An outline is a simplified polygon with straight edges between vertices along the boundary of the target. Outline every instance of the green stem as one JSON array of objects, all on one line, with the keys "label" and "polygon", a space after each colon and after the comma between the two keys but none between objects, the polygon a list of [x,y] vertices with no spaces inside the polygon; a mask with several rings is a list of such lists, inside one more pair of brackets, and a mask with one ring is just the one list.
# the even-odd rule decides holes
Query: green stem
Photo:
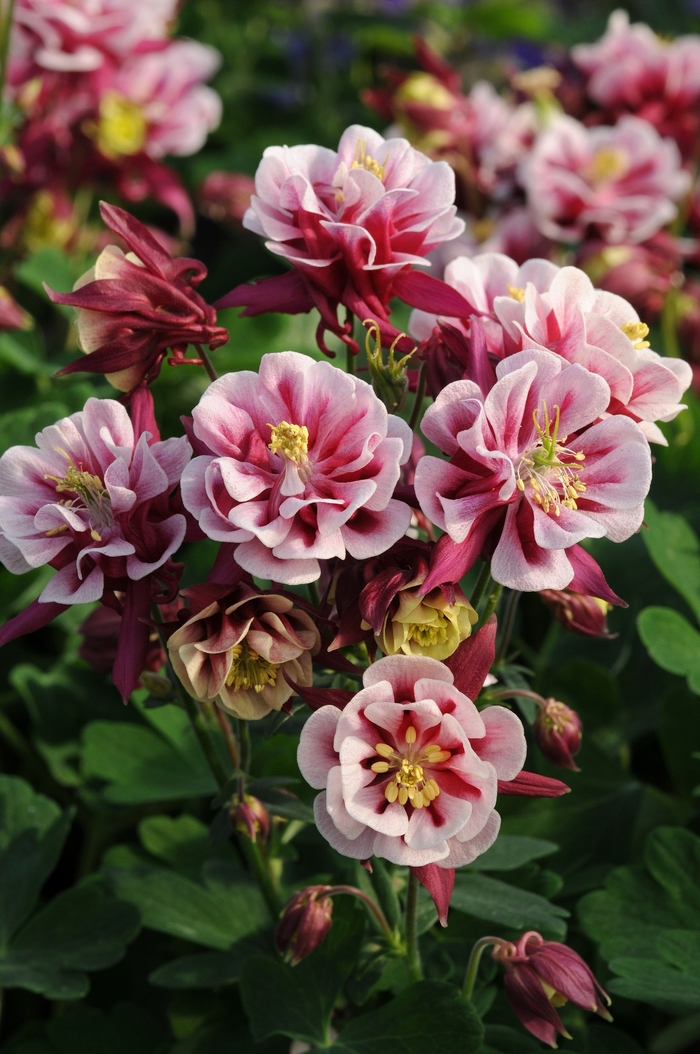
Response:
[{"label": "green stem", "polygon": [[426,364],[424,361],[420,366],[419,373],[418,385],[408,425],[414,431],[419,420],[422,409],[426,388],[427,379]]},{"label": "green stem", "polygon": [[522,594],[517,590],[512,590],[508,599],[501,638],[496,656],[495,663],[497,664],[505,659],[508,648],[519,601]]},{"label": "green stem", "polygon": [[467,968],[463,990],[464,999],[471,1000],[478,972],[479,966],[484,950],[490,945],[496,945],[504,943],[501,938],[486,936],[477,941],[472,950]]},{"label": "green stem", "polygon": [[211,381],[214,381],[218,379],[218,374],[207,353],[202,345],[195,345],[199,356],[202,360],[202,364]]},{"label": "green stem", "polygon": [[[220,790],[224,788],[228,782],[228,776],[216,750],[215,746],[205,726],[202,716],[196,701],[180,686],[180,695],[182,699],[191,724],[215,780]],[[181,685],[180,681],[176,677],[176,684]]]},{"label": "green stem", "polygon": [[513,688],[506,688],[488,692],[491,698],[500,700],[504,699],[522,697],[529,698],[542,706],[546,705],[545,701],[542,696],[535,692],[530,690]]},{"label": "green stem", "polygon": [[485,625],[488,621],[496,609],[498,605],[503,588],[502,584],[494,583],[484,611],[480,620],[481,625]]},{"label": "green stem", "polygon": [[276,885],[273,879],[268,865],[259,845],[245,835],[240,835],[240,844],[246,860],[255,876],[262,894],[274,922],[276,922],[282,910],[282,902]]},{"label": "green stem", "polygon": [[234,770],[238,769],[240,765],[240,757],[236,738],[227,715],[220,707],[215,706],[215,714],[222,731],[231,763]]},{"label": "green stem", "polygon": [[483,564],[470,598],[470,604],[476,609],[488,585],[490,578],[490,561]]},{"label": "green stem", "polygon": [[365,905],[391,944],[395,944],[395,936],[386,918],[376,902],[359,888],[347,885],[338,885],[332,887],[328,892],[328,897],[338,893],[343,893],[354,896],[361,900]]},{"label": "green stem", "polygon": [[417,926],[418,880],[413,871],[409,869],[409,875],[406,902],[405,928],[406,932],[406,950],[409,973],[413,981],[419,981],[423,977],[418,944]]}]

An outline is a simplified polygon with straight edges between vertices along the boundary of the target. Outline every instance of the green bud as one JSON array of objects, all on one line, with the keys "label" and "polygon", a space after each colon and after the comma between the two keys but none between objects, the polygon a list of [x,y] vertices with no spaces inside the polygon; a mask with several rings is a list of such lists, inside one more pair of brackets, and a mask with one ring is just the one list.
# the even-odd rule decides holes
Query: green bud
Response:
[{"label": "green bud", "polygon": [[[393,343],[388,353],[388,361],[384,363],[379,328],[375,320],[367,319],[362,323],[367,326],[366,345],[366,352],[373,390],[391,414],[401,412],[405,404],[408,387],[408,380],[406,373],[409,362],[416,349],[398,359],[395,358],[395,349],[397,342],[406,334],[400,334]],[[370,347],[373,339],[376,346]]]}]

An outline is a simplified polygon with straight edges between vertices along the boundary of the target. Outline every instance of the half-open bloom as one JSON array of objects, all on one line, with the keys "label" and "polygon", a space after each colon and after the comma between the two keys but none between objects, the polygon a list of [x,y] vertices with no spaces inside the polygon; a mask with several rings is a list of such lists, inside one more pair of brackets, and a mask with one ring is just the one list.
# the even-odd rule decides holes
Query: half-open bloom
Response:
[{"label": "half-open bloom", "polygon": [[492,552],[491,572],[496,581],[516,590],[564,589],[572,580],[576,571],[566,553],[585,538],[604,537],[620,542],[635,532],[643,521],[643,502],[651,483],[651,459],[647,440],[635,422],[621,416],[598,420],[610,401],[609,387],[603,378],[548,352],[529,350],[512,356],[497,365],[497,381],[486,397],[472,381],[458,381],[448,385],[426,412],[422,426],[425,435],[449,456],[449,463],[426,455],[416,470],[415,491],[424,512],[448,536],[437,544],[438,557],[424,586],[430,588],[440,581],[457,581],[482,551]]},{"label": "half-open bloom", "polygon": [[311,786],[323,791],[315,800],[314,812],[318,829],[336,850],[350,858],[363,859],[376,855],[400,865],[419,866],[435,863],[446,869],[470,863],[495,841],[501,821],[495,810],[498,780],[512,780],[521,771],[527,751],[521,722],[511,711],[497,706],[478,712],[472,701],[455,688],[453,674],[444,664],[426,657],[389,656],[371,665],[363,675],[363,688],[342,710],[326,705],[311,715],[302,732],[298,755],[300,770]]},{"label": "half-open bloom", "polygon": [[222,376],[209,387],[193,411],[194,437],[211,452],[194,458],[182,477],[183,502],[207,535],[217,541],[239,543],[234,557],[240,566],[258,577],[291,584],[310,582],[320,577],[320,561],[349,554],[361,559],[379,555],[405,534],[410,521],[411,508],[392,497],[402,466],[411,455],[412,433],[401,419],[388,413],[369,384],[329,364],[289,351],[262,356],[259,374],[243,371]]},{"label": "half-open bloom", "polygon": [[125,254],[118,246],[110,245],[103,250],[93,267],[77,281],[72,294],[46,290],[55,303],[72,305],[78,309],[77,321],[78,339],[86,356],[63,368],[59,374],[79,372],[104,373],[116,389],[127,392],[157,377],[168,348],[173,352],[172,363],[201,363],[201,359],[184,359],[189,344],[218,348],[228,340],[228,330],[216,325],[216,313],[194,289],[206,276],[206,268],[197,260],[185,258],[172,259],[143,225],[127,212],[102,202],[99,209],[107,226],[124,240],[130,251]]},{"label": "half-open bloom", "polygon": [[570,1001],[581,1008],[595,1012],[608,1020],[612,1020],[606,1008],[610,1000],[583,959],[572,949],[558,942],[546,941],[534,930],[523,935],[517,943],[499,941],[493,951],[493,958],[506,968],[504,987],[512,1009],[528,1031],[552,1047],[556,1047],[557,1033],[571,1039],[555,1009]]},{"label": "half-open bloom", "polygon": [[309,686],[313,683],[312,656],[320,649],[320,635],[310,616],[294,605],[292,599],[278,594],[262,593],[241,582],[233,591],[225,586],[201,586],[184,591],[195,611],[191,618],[168,638],[168,648],[175,671],[189,693],[200,701],[213,701],[235,716],[248,720],[262,718],[272,710],[279,710],[294,693],[284,674],[298,684]]},{"label": "half-open bloom", "polygon": [[246,227],[266,238],[266,247],[294,265],[294,270],[283,276],[236,288],[219,302],[218,306],[245,306],[247,315],[268,311],[305,312],[316,306],[322,315],[318,338],[323,348],[322,332],[326,328],[351,342],[349,329],[337,321],[337,308],[341,303],[361,320],[373,318],[392,340],[398,334],[388,323],[388,303],[395,294],[418,306],[441,290],[445,296],[457,296],[433,278],[409,271],[413,266],[430,267],[424,256],[441,243],[460,235],[465,224],[455,216],[455,174],[446,162],[433,162],[402,138],[386,139],[370,128],[354,125],[343,132],[337,151],[313,145],[266,148],[256,175],[256,191],[243,222]]},{"label": "half-open bloom", "polygon": [[[548,260],[532,259],[519,267],[514,261],[498,253],[487,253],[471,258],[461,257],[448,264],[444,280],[472,302],[475,314],[480,315],[479,334],[483,336],[486,351],[493,357],[502,358],[529,348],[548,350],[605,378],[611,392],[606,414],[623,414],[638,422],[649,440],[666,445],[666,440],[655,422],[672,420],[683,408],[680,399],[691,382],[691,368],[683,360],[662,356],[650,349],[647,341],[648,329],[630,303],[616,294],[595,288],[586,273],[574,267],[559,268]],[[414,310],[409,327],[413,336],[426,344],[425,357],[433,355],[435,325],[443,323],[438,352],[447,351],[447,362],[442,369],[428,357],[428,376],[477,379],[469,352],[474,350],[473,319],[451,318]],[[450,331],[444,324],[456,331],[453,335],[454,353],[450,355]]]},{"label": "half-open bloom", "polygon": [[528,203],[539,229],[548,237],[565,241],[579,241],[592,231],[608,242],[642,242],[672,220],[677,214],[676,202],[689,190],[691,178],[681,167],[681,155],[673,140],[661,138],[654,128],[643,119],[631,116],[622,117],[614,127],[602,126],[589,129],[572,117],[558,116],[540,135],[522,166],[521,178],[528,197]]}]

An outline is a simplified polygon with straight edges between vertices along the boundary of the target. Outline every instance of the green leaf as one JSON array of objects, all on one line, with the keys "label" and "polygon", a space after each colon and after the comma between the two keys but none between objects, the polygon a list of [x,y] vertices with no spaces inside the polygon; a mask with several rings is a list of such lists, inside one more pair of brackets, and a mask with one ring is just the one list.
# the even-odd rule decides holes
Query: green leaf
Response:
[{"label": "green leaf", "polygon": [[129,1003],[117,1003],[108,1014],[96,1008],[80,1004],[70,1011],[54,1018],[46,1028],[46,1033],[55,1054],[155,1054],[163,1048],[163,1029],[158,1022],[137,1005]]},{"label": "green leaf", "polygon": [[165,964],[154,971],[149,977],[149,982],[158,987],[176,989],[212,988],[234,984],[240,979],[242,967],[251,956],[264,949],[264,939],[254,936],[237,941],[228,951],[203,953],[184,956]]},{"label": "green leaf", "polygon": [[700,541],[686,520],[678,514],[658,511],[653,503],[647,499],[645,506],[645,519],[648,529],[641,532],[641,536],[652,560],[660,572],[686,601],[700,624]]},{"label": "green leaf", "polygon": [[0,959],[0,986],[25,988],[42,993],[51,999],[77,999],[85,995],[90,987],[84,971],[102,969],[119,961],[125,953],[127,943],[134,939],[139,929],[138,913],[129,905],[114,900],[106,896],[99,883],[92,881],[61,893],[27,923],[12,941],[6,955]]},{"label": "green leaf", "polygon": [[690,793],[700,782],[700,760],[696,752],[700,751],[700,706],[696,697],[683,686],[677,686],[669,691],[663,698],[661,720],[658,731],[666,765],[673,779],[675,787],[686,793]]},{"label": "green leaf", "polygon": [[505,871],[514,870],[530,862],[557,852],[558,846],[553,842],[538,838],[513,835],[500,835],[492,846],[469,866],[470,870],[487,871]]},{"label": "green leaf", "polygon": [[685,906],[687,925],[700,929],[700,884],[698,880],[700,873],[700,839],[690,831],[677,827],[659,827],[647,839],[645,850],[645,863],[652,877],[666,890],[673,900]]},{"label": "green leaf", "polygon": [[569,912],[539,896],[483,875],[458,872],[450,907],[489,922],[495,922],[517,929],[534,929],[542,932],[546,935],[561,939],[567,934],[564,919],[569,916]]},{"label": "green leaf", "polygon": [[411,986],[386,1005],[349,1022],[343,1030],[338,1040],[328,1048],[329,1054],[386,1054],[390,1052],[418,1051],[422,1054],[476,1054],[480,1051],[483,1028],[474,1008],[464,1000],[456,987],[441,982],[421,981]]},{"label": "green leaf", "polygon": [[618,958],[610,961],[609,965],[612,971],[618,975],[607,984],[611,993],[642,1001],[672,1014],[685,1014],[700,1010],[700,977],[687,975],[654,959],[632,958]]},{"label": "green leaf", "polygon": [[688,685],[693,692],[700,695],[700,635],[681,614],[670,608],[658,607],[648,607],[638,615],[638,627],[640,636],[652,660],[663,669],[669,672],[687,677]]},{"label": "green leaf", "polygon": [[242,876],[239,870],[222,861],[210,861],[204,869],[204,886],[172,871],[143,864],[131,868],[105,867],[106,872],[118,896],[139,908],[144,926],[223,951],[242,938],[270,924],[269,914],[257,887]]},{"label": "green leaf", "polygon": [[[321,945],[294,968],[276,958],[257,956],[248,961],[241,981],[241,996],[254,1038],[260,1041],[277,1032],[316,1045],[327,1045],[330,1020],[337,999],[346,980],[355,966],[364,935],[364,913],[358,906],[342,898],[334,903],[333,922],[329,933]],[[275,993],[274,1001],[270,999],[270,991]]]},{"label": "green leaf", "polygon": [[61,815],[59,808],[49,799],[34,792],[30,785],[20,778],[0,775],[0,949],[4,947],[35,906],[44,883],[56,865],[71,824],[72,812]]},{"label": "green leaf", "polygon": [[213,857],[224,859],[235,865],[239,859],[230,843],[226,843],[214,849],[209,843],[209,830],[205,824],[190,815],[184,814],[177,817],[161,815],[149,817],[141,821],[138,828],[139,837],[143,846],[151,855],[168,864],[176,870],[196,880],[200,877],[202,866]]},{"label": "green leaf", "polygon": [[[45,298],[44,282],[56,291],[63,292],[71,290],[75,282],[85,268],[77,264],[76,260],[55,247],[47,246],[30,255],[15,268],[15,275],[19,281],[26,285]],[[74,317],[74,310],[59,307],[68,317]]]},{"label": "green leaf", "polygon": [[542,1046],[523,1031],[520,1032],[507,1026],[487,1024],[485,1028],[484,1043],[479,1054],[541,1054]]}]

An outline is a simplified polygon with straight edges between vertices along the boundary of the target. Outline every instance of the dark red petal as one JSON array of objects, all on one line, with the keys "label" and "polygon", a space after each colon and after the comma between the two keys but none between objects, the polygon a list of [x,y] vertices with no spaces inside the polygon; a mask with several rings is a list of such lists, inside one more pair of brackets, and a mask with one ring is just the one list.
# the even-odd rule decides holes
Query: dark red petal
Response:
[{"label": "dark red petal", "polygon": [[495,658],[497,623],[496,615],[492,615],[486,624],[461,643],[454,653],[443,661],[453,673],[455,685],[459,691],[474,701],[478,696]]},{"label": "dark red petal", "polygon": [[429,892],[437,909],[440,922],[443,927],[447,927],[447,916],[455,880],[455,868],[445,868],[433,863],[417,867],[411,867],[410,869],[417,879]]},{"label": "dark red petal", "polygon": [[498,781],[498,794],[538,797],[557,797],[570,792],[571,788],[562,781],[523,770],[511,781]]},{"label": "dark red petal", "polygon": [[114,683],[126,704],[146,665],[150,631],[148,623],[151,603],[151,575],[137,581],[129,581],[126,591],[122,622],[112,677]]},{"label": "dark red petal", "polygon": [[244,307],[243,316],[252,316],[268,312],[279,312],[289,314],[305,313],[311,310],[314,304],[299,273],[295,269],[283,275],[260,280],[252,284],[248,283],[240,284],[214,304],[217,309],[229,307]]},{"label": "dark red petal", "polygon": [[435,314],[451,317],[465,318],[475,313],[477,309],[472,305],[456,290],[439,279],[418,270],[403,270],[393,280],[393,293],[410,306]]},{"label": "dark red petal", "polygon": [[568,1035],[556,1011],[550,1002],[535,971],[526,964],[518,964],[507,969],[504,981],[505,992],[512,1009],[523,1025],[529,1032],[552,1047],[556,1047],[557,1033]]},{"label": "dark red petal", "polygon": [[567,587],[571,591],[596,597],[617,606],[628,607],[627,603],[614,593],[609,586],[600,567],[593,557],[579,545],[574,545],[566,550],[566,555],[574,571],[574,577]]},{"label": "dark red petal", "polygon": [[52,602],[43,603],[36,599],[18,615],[8,620],[0,629],[0,647],[21,636],[42,628],[64,611],[70,606]]},{"label": "dark red petal", "polygon": [[298,696],[313,710],[317,710],[326,705],[333,705],[342,710],[356,693],[346,689],[314,688],[300,685],[296,682],[283,670],[284,677]]}]

